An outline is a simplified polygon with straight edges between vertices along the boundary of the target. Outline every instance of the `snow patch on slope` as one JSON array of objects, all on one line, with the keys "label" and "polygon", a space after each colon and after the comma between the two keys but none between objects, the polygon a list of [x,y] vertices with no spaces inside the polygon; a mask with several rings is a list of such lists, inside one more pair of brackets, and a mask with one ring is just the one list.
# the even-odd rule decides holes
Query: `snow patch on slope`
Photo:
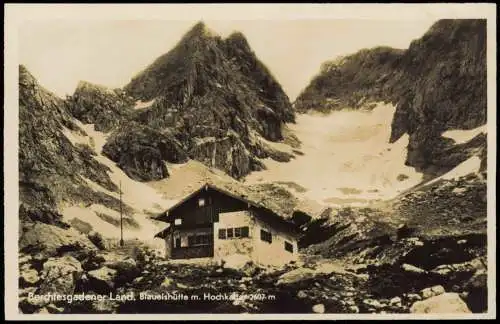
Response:
[{"label": "snow patch on slope", "polygon": [[471,173],[478,173],[480,169],[481,161],[480,157],[476,156],[473,156],[468,159],[457,166],[453,169],[446,173],[428,182],[427,185],[434,183],[440,180],[449,180],[456,179],[463,176],[467,175]]},{"label": "snow patch on slope", "polygon": [[62,128],[62,132],[65,137],[74,145],[81,144],[83,144],[91,146],[91,142],[89,137],[87,136],[82,135],[63,126]]},{"label": "snow patch on slope", "polygon": [[112,161],[100,153],[109,135],[95,130],[92,124],[90,124],[85,126],[85,131],[94,139],[95,145],[95,150],[97,154],[96,160],[110,168],[109,176],[113,182],[119,186],[121,181],[122,195],[122,199],[135,209],[140,210],[162,210],[167,208],[173,204],[172,201],[164,199],[160,193],[145,183],[134,180],[130,178]]},{"label": "snow patch on slope", "polygon": [[96,215],[95,211],[85,207],[79,206],[66,206],[62,208],[61,212],[63,216],[63,220],[70,223],[72,219],[76,218],[91,225],[93,230],[98,232],[105,237],[112,238],[120,238],[120,233],[119,228],[105,221]]},{"label": "snow patch on slope", "polygon": [[450,130],[443,132],[441,136],[447,138],[454,140],[456,144],[461,144],[465,143],[469,141],[481,133],[486,133],[487,129],[487,125],[483,125],[471,130]]},{"label": "snow patch on slope", "polygon": [[[409,136],[405,135],[393,144],[389,143],[392,118],[395,111],[395,106],[380,103],[371,111],[344,110],[332,112],[328,115],[313,113],[297,115],[295,124],[288,125],[302,143],[301,150],[304,154],[285,164],[268,159],[263,160],[268,170],[254,172],[245,178],[248,184],[275,181],[292,181],[306,188],[303,197],[335,205],[356,204],[364,204],[374,199],[391,199],[401,192],[421,182],[423,175],[405,164]],[[353,188],[352,192],[359,191],[358,195],[342,193],[341,188]]]},{"label": "snow patch on slope", "polygon": [[134,109],[142,109],[150,107],[154,104],[155,100],[156,99],[152,99],[152,100],[145,102],[144,102],[140,100],[136,101],[135,104]]},{"label": "snow patch on slope", "polygon": [[[123,235],[127,238],[136,238],[146,241],[152,242],[154,234],[166,226],[165,224],[154,221],[149,218],[152,214],[158,214],[174,204],[176,200],[165,199],[162,195],[152,187],[147,184],[130,179],[116,164],[101,153],[104,145],[109,134],[103,133],[95,130],[93,124],[85,124],[77,123],[79,127],[83,129],[88,136],[84,136],[71,131],[68,128],[64,130],[66,138],[75,143],[85,143],[92,147],[97,155],[94,157],[97,161],[110,168],[109,176],[114,183],[119,187],[121,186],[123,203],[133,208],[135,212],[131,216],[139,225],[138,229],[127,228]],[[96,214],[100,212],[113,217],[119,217],[119,213],[106,207],[101,205],[94,204],[88,207],[76,206],[64,206],[61,211],[65,220],[69,221],[74,218],[77,218],[92,225],[93,229],[99,232],[105,237],[116,238],[120,233],[116,226],[105,221]],[[81,177],[93,190],[102,192],[119,200],[119,193],[112,192],[87,178]]]}]

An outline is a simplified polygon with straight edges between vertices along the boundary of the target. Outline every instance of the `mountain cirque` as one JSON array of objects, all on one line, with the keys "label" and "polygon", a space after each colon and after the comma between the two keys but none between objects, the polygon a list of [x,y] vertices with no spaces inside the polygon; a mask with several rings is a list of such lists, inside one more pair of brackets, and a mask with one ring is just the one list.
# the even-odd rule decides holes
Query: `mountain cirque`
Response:
[{"label": "mountain cirque", "polygon": [[[357,53],[323,64],[321,72],[312,81],[299,96],[294,104],[295,109],[300,112],[312,110],[329,111],[349,107],[371,109],[369,103],[375,101],[391,102],[397,107],[392,124],[391,142],[397,141],[403,134],[408,133],[410,138],[406,163],[430,175],[438,175],[448,171],[471,156],[465,152],[453,153],[454,158],[451,162],[447,152],[461,150],[453,148],[453,144],[441,137],[442,132],[452,129],[473,129],[486,123],[486,20],[459,19],[455,20],[444,19],[437,22],[420,38],[413,41],[408,49],[404,50],[382,47],[361,50]],[[486,149],[486,141],[485,137],[474,139],[475,154]]]}]

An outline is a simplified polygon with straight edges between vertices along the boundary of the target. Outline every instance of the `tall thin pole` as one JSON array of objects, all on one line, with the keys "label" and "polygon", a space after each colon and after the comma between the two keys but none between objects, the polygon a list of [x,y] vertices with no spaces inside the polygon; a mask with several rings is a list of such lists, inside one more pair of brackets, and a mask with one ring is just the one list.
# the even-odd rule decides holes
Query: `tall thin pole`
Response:
[{"label": "tall thin pole", "polygon": [[119,184],[120,185],[120,189],[119,187],[120,193],[120,227],[121,233],[120,246],[124,247],[123,234],[123,221],[122,204],[122,195],[121,184],[121,180]]}]

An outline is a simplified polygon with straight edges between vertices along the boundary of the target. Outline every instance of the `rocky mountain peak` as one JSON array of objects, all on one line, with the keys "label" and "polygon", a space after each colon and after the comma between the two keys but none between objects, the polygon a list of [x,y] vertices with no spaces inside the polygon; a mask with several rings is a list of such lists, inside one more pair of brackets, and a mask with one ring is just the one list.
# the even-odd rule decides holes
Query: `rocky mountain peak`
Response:
[{"label": "rocky mountain peak", "polygon": [[183,51],[185,55],[194,55],[198,51],[205,51],[209,49],[220,41],[221,37],[214,31],[208,28],[208,27],[202,20],[196,24],[187,32],[184,35],[179,42],[176,47]]},{"label": "rocky mountain peak", "polygon": [[232,45],[244,50],[251,52],[251,48],[247,40],[247,39],[243,33],[238,31],[233,31],[225,40],[225,42]]},{"label": "rocky mountain peak", "polygon": [[105,86],[96,84],[86,81],[82,80],[78,82],[77,87],[76,87],[74,92],[75,94],[87,92],[96,92],[114,94],[113,90]]},{"label": "rocky mountain peak", "polygon": [[212,30],[208,28],[208,27],[204,21],[199,21],[186,33],[184,37],[186,38],[197,37],[208,37],[208,38],[217,36],[217,34]]},{"label": "rocky mountain peak", "polygon": [[24,85],[24,84],[33,83],[37,83],[36,79],[35,79],[24,65],[19,65],[19,82]]},{"label": "rocky mountain peak", "polygon": [[98,85],[85,81],[80,81],[77,86],[73,95],[67,98],[66,102],[70,113],[76,118],[84,123],[95,125],[96,130],[107,132],[129,117],[132,113],[132,107],[135,101],[130,97],[121,89],[111,89],[102,85]]},{"label": "rocky mountain peak", "polygon": [[[226,40],[211,32],[203,22],[199,22],[189,30],[171,50],[158,58],[135,77],[123,88],[134,101],[153,102],[149,107],[134,111],[129,120],[146,127],[139,127],[130,131],[140,135],[148,128],[148,135],[155,130],[161,135],[167,129],[170,135],[167,139],[175,149],[167,154],[148,155],[158,164],[161,159],[176,160],[173,156],[182,156],[186,151],[189,157],[225,171],[232,176],[239,178],[254,170],[263,168],[257,158],[265,158],[271,155],[283,160],[283,155],[273,153],[259,141],[259,137],[272,141],[283,140],[282,123],[294,120],[293,110],[286,94],[267,68],[256,56],[242,33],[235,32]],[[105,147],[108,156],[120,161],[134,161],[138,159],[122,154],[135,154],[146,149],[114,152],[118,145],[111,144]],[[148,180],[148,172],[141,171],[134,173],[134,165],[126,166],[122,163],[128,174],[140,174],[140,180]],[[111,140],[121,143],[128,137],[126,131],[118,136],[112,136]],[[169,174],[164,170],[154,174],[153,179]]]}]

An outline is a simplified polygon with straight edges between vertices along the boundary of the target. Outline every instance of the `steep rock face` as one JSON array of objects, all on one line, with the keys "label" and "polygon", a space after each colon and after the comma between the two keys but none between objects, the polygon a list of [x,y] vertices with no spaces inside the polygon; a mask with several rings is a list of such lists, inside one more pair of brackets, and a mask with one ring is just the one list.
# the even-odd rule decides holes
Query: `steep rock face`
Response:
[{"label": "steep rock face", "polygon": [[107,132],[119,124],[122,120],[127,118],[132,112],[133,100],[120,89],[112,90],[102,86],[92,84],[88,82],[81,81],[78,85],[73,95],[67,99],[68,106],[72,115],[84,123],[91,124],[95,124],[95,130],[100,131]]},{"label": "steep rock face", "polygon": [[108,176],[108,168],[95,160],[91,148],[84,145],[73,144],[64,134],[70,131],[85,134],[73,121],[68,111],[64,101],[41,87],[35,79],[24,66],[19,66],[19,163],[20,217],[21,223],[37,221],[64,226],[61,222],[61,216],[57,210],[58,203],[80,201],[86,202],[95,201],[113,203],[116,199],[103,193],[96,192],[87,186],[82,177],[89,179],[110,191],[117,191],[117,187]]},{"label": "steep rock face", "polygon": [[252,171],[261,169],[261,166],[257,160],[251,160],[251,156],[235,132],[228,132],[227,136],[221,138],[211,137],[200,139],[192,147],[190,154],[206,165],[229,171],[232,176],[238,179]]},{"label": "steep rock face", "polygon": [[[390,101],[397,107],[392,124],[390,142],[394,142],[407,132],[410,136],[408,148],[407,164],[421,171],[435,175],[443,173],[462,162],[470,156],[465,154],[460,155],[454,154],[456,160],[452,161],[444,153],[458,149],[440,135],[445,131],[452,129],[470,129],[486,124],[486,20],[441,20],[435,23],[423,37],[412,42],[408,50],[398,50],[384,47],[361,51],[355,54],[324,64],[320,73],[295,101],[295,109],[300,112],[312,110],[329,111],[348,107],[359,108],[371,101]],[[483,151],[486,143],[479,138],[468,144]]]},{"label": "steep rock face", "polygon": [[176,163],[186,162],[188,158],[187,154],[176,139],[166,132],[161,132],[153,128],[130,122],[125,129],[115,131],[103,147],[103,154],[112,160],[117,162],[119,167],[130,177],[139,181],[158,180],[168,176],[168,171],[164,161]]},{"label": "steep rock face", "polygon": [[354,54],[323,63],[320,72],[302,92],[295,101],[294,108],[299,112],[314,110],[326,112],[343,109],[347,107],[358,108],[367,100],[374,101],[390,101],[396,94],[400,86],[398,82],[402,72],[401,61],[405,51],[388,47],[378,47],[371,49],[364,49]]},{"label": "steep rock face", "polygon": [[[443,145],[440,135],[443,131],[451,129],[471,129],[486,123],[487,98],[486,77],[486,20],[442,20],[434,24],[428,32],[420,39],[412,42],[404,58],[405,74],[412,86],[408,86],[408,90],[399,100],[392,124],[391,141],[396,141],[406,132],[410,134],[410,140],[409,147],[412,152],[408,157],[407,164],[423,169],[440,163],[437,156],[441,152],[429,148]],[[466,159],[456,160],[457,164]],[[486,145],[486,140],[478,146]]]},{"label": "steep rock face", "polygon": [[214,149],[217,153],[215,167],[220,168],[236,178],[243,176],[256,168],[256,148],[252,146],[251,135],[254,132],[270,141],[278,141],[283,139],[282,124],[294,120],[293,110],[287,96],[265,66],[257,59],[243,36],[237,33],[225,40],[209,31],[203,23],[197,23],[170,52],[160,57],[130,82],[124,89],[136,100],[149,101],[154,100],[153,104],[149,107],[136,111],[133,118],[138,122],[160,130],[170,129],[175,138],[180,141],[193,159],[208,162],[215,158],[206,152]]},{"label": "steep rock face", "polygon": [[240,65],[240,73],[247,77],[249,83],[253,84],[258,96],[266,106],[272,107],[277,116],[280,121],[293,122],[295,118],[288,96],[284,92],[280,85],[272,75],[271,71],[260,61],[257,58],[243,34],[239,32],[235,32],[228,37],[225,41],[225,50],[229,59],[238,61]]}]

